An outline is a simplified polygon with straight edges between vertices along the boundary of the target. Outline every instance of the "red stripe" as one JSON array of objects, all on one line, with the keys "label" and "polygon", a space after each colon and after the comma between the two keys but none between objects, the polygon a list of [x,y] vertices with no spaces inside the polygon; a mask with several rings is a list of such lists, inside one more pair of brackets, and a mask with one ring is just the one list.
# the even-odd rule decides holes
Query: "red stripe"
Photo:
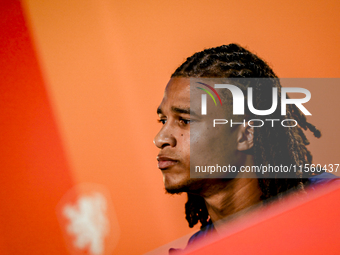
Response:
[{"label": "red stripe", "polygon": [[57,126],[47,94],[45,86],[28,30],[24,18],[20,2],[15,0],[0,1],[0,107],[1,111],[0,118],[0,160],[1,164],[0,193],[0,234],[2,249],[0,254],[67,254],[67,252],[56,216],[56,206],[63,194],[72,187],[74,182],[71,175],[58,131]]}]

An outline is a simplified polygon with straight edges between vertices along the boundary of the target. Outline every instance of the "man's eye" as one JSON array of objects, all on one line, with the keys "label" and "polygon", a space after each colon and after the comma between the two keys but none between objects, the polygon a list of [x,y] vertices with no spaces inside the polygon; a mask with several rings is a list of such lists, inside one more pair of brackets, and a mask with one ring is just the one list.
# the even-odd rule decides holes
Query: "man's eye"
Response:
[{"label": "man's eye", "polygon": [[163,124],[164,125],[165,124],[167,120],[165,119],[161,119],[157,120],[158,122]]},{"label": "man's eye", "polygon": [[181,122],[186,125],[190,124],[190,120],[188,119],[180,118],[180,122]]}]

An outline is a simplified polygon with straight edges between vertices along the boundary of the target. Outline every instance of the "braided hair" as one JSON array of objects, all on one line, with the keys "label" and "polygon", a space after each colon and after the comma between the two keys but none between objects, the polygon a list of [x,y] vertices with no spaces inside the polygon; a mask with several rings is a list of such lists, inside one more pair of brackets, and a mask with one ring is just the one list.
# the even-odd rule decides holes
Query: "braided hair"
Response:
[{"label": "braided hair", "polygon": [[[272,86],[278,88],[279,103],[281,100],[281,85],[276,75],[267,63],[251,52],[236,44],[231,44],[209,49],[196,53],[190,57],[173,73],[171,77],[216,78],[253,78],[257,91],[254,95],[254,106],[257,109],[267,109],[268,103],[264,98],[272,98],[266,89],[261,85],[260,78],[269,78],[273,80]],[[306,130],[309,129],[318,139],[321,135],[320,131],[313,125],[307,122],[306,117],[296,106],[288,104],[285,119],[293,119],[298,122],[298,126],[287,128],[279,127],[268,127],[264,126],[254,130],[254,145],[252,151],[255,165],[268,165],[277,166],[281,164],[285,165],[292,164],[297,166],[312,163],[312,156],[310,152],[306,147],[309,143],[302,129]],[[308,184],[308,177],[306,173],[297,172],[296,178],[275,178],[275,173],[270,173],[258,176],[259,186],[262,192],[261,199],[263,201],[273,198],[289,190],[303,190],[304,186]],[[188,200],[185,206],[186,218],[191,228],[200,221],[202,225],[201,228],[207,225],[209,217],[204,199],[200,196],[188,193]],[[283,118],[277,115],[273,118]]]}]

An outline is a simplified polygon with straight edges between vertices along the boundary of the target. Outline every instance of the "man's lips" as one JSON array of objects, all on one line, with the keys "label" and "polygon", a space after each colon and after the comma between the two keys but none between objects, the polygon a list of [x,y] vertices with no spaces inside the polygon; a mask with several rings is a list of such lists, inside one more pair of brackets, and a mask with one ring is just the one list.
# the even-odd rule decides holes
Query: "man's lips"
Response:
[{"label": "man's lips", "polygon": [[165,156],[159,156],[157,157],[158,163],[158,168],[162,170],[164,170],[176,164],[177,164],[178,160]]}]

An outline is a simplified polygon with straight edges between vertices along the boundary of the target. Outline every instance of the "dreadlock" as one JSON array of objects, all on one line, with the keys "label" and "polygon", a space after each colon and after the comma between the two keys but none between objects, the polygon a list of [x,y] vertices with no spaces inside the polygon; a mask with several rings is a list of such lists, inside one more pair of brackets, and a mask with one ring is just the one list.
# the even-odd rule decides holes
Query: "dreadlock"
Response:
[{"label": "dreadlock", "polygon": [[[261,78],[269,78],[273,80],[273,86],[278,88],[279,103],[281,100],[281,85],[278,78],[270,67],[262,60],[254,54],[236,44],[231,44],[209,49],[196,53],[190,57],[173,73],[171,77],[216,78],[254,78],[255,85],[250,84],[258,89],[254,96],[254,106],[258,109],[267,109],[268,102],[264,98],[272,98],[261,84]],[[306,130],[309,129],[318,139],[321,135],[320,131],[313,125],[307,122],[306,117],[295,105],[288,105],[285,118],[288,119],[294,119],[298,122],[298,126],[287,128],[281,126],[275,127],[268,127],[264,126],[254,130],[254,140],[253,153],[255,165],[270,165],[274,166],[291,164],[295,165],[312,164],[312,156],[310,152],[306,147],[309,143],[302,129]],[[258,180],[260,188],[262,192],[261,200],[266,200],[277,196],[291,189],[303,190],[304,186],[308,184],[308,176],[304,173],[297,172],[296,178],[275,178],[275,173],[270,173],[260,176]],[[207,225],[209,217],[203,197],[188,193],[188,200],[185,206],[186,218],[191,228],[200,221],[202,225],[201,228]],[[281,116],[275,118],[282,118]]]}]

